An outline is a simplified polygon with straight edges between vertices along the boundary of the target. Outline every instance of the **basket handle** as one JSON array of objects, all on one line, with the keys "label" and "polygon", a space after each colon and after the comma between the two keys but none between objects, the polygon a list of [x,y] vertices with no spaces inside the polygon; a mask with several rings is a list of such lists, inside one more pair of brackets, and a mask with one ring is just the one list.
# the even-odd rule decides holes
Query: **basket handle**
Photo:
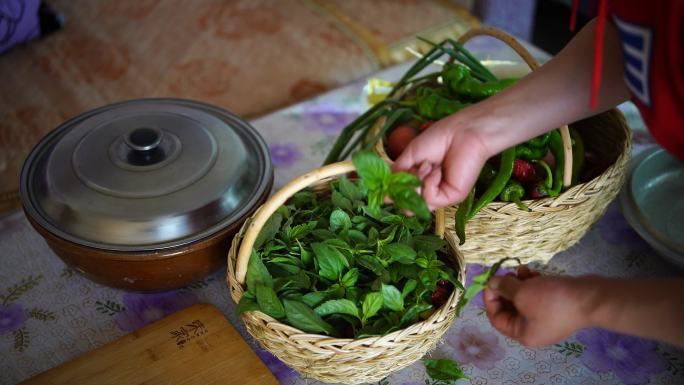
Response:
[{"label": "basket handle", "polygon": [[[517,41],[514,37],[498,29],[491,27],[481,27],[470,29],[457,40],[457,43],[464,44],[473,37],[480,36],[491,36],[505,43],[517,53],[526,63],[530,68],[533,71],[539,68],[539,64],[524,46]],[[560,128],[564,151],[564,169],[563,184],[565,188],[571,186],[573,156],[572,155],[572,144],[568,126],[565,125]]]},{"label": "basket handle", "polygon": [[[236,277],[239,284],[244,284],[249,260],[254,244],[259,233],[272,214],[292,196],[299,191],[323,179],[354,171],[356,170],[351,160],[335,163],[311,171],[302,175],[286,184],[261,206],[254,215],[245,233],[240,245],[236,263]],[[437,209],[435,216],[435,231],[437,235],[443,235],[444,231],[444,214],[443,209]]]}]

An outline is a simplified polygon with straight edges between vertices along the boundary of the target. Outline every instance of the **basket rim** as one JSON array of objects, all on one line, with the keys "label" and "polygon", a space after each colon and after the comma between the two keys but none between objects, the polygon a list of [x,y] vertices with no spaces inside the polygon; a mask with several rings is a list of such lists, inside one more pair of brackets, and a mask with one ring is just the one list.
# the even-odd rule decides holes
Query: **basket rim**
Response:
[{"label": "basket rim", "polygon": [[[426,319],[412,324],[387,334],[360,338],[339,338],[321,334],[305,332],[291,325],[282,322],[258,310],[249,311],[244,313],[255,313],[263,320],[269,324],[277,324],[295,332],[287,338],[295,336],[303,336],[314,337],[321,341],[328,341],[326,345],[372,345],[381,340],[391,340],[404,334],[409,329],[414,328],[420,331],[425,325],[441,322],[440,318],[444,319],[443,313],[448,313],[456,310],[459,301],[465,292],[458,287],[454,288],[446,303],[438,308]],[[237,304],[244,293],[246,284],[240,284],[237,278],[236,271],[237,257],[244,233],[250,225],[253,218],[258,214],[258,208],[243,224],[233,240],[227,254],[227,276],[226,280],[230,290],[233,302]],[[466,265],[465,258],[459,250],[454,235],[447,231],[443,236],[452,250],[449,254],[457,267],[457,279],[465,288],[466,274]],[[315,187],[323,184],[328,184],[341,176],[330,177],[326,178],[311,186]],[[240,317],[244,323],[247,323],[245,315],[241,313]]]}]

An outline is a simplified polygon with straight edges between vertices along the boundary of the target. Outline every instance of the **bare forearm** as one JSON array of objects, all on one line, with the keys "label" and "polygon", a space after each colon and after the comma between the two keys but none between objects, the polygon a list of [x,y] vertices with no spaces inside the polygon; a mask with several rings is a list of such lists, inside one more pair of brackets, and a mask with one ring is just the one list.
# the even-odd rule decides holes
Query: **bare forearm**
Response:
[{"label": "bare forearm", "polygon": [[[608,23],[604,40],[604,49],[601,84],[598,96],[598,106],[594,111],[589,107],[592,73],[595,23],[591,22],[555,57],[539,69],[505,91],[476,105],[459,118],[464,119],[480,119],[485,124],[478,124],[481,136],[487,138],[488,150],[493,155],[510,146],[524,141],[555,128],[609,109],[627,99],[629,94],[623,79],[622,55],[618,35],[613,25]],[[455,114],[453,118],[458,119],[460,114]]]},{"label": "bare forearm", "polygon": [[590,325],[625,333],[668,342],[684,348],[684,279],[629,279],[587,278],[581,283],[578,292],[584,304],[584,308]]}]

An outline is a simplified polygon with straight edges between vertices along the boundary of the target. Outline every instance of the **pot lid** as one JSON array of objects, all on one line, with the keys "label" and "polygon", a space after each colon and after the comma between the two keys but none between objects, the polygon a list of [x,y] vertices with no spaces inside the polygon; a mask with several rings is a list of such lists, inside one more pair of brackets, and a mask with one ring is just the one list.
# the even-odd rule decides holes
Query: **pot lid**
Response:
[{"label": "pot lid", "polygon": [[260,135],[248,124],[234,115],[216,107],[192,101],[173,99],[140,99],[109,105],[83,114],[63,124],[43,138],[26,160],[21,174],[21,194],[25,209],[32,218],[55,235],[79,244],[108,250],[137,251],[172,247],[196,241],[227,227],[245,217],[269,191],[273,175],[268,149]]}]

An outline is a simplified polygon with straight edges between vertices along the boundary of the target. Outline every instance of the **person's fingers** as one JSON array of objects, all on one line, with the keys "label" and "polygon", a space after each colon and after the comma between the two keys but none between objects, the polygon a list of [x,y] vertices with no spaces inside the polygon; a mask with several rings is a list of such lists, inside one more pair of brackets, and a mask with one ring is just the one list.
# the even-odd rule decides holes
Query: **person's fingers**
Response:
[{"label": "person's fingers", "polygon": [[425,162],[435,165],[441,164],[448,149],[451,146],[452,140],[449,130],[444,129],[440,130],[433,130],[423,133],[410,142],[408,146],[394,162],[393,167],[393,171],[406,171]]},{"label": "person's fingers", "polygon": [[482,167],[486,160],[485,149],[478,140],[466,138],[463,142],[449,148],[444,159],[442,170],[443,174],[439,190],[442,192],[443,198],[449,205],[463,201],[471,190],[476,181]]},{"label": "person's fingers", "polygon": [[501,277],[497,276],[494,276],[489,280],[488,287],[504,298],[513,301],[516,294],[520,289],[523,283],[523,282],[515,277],[509,276],[505,276]]},{"label": "person's fingers", "polygon": [[524,333],[526,322],[525,318],[517,313],[503,310],[501,310],[496,312],[487,314],[493,327],[503,334],[511,338],[519,339]]}]

